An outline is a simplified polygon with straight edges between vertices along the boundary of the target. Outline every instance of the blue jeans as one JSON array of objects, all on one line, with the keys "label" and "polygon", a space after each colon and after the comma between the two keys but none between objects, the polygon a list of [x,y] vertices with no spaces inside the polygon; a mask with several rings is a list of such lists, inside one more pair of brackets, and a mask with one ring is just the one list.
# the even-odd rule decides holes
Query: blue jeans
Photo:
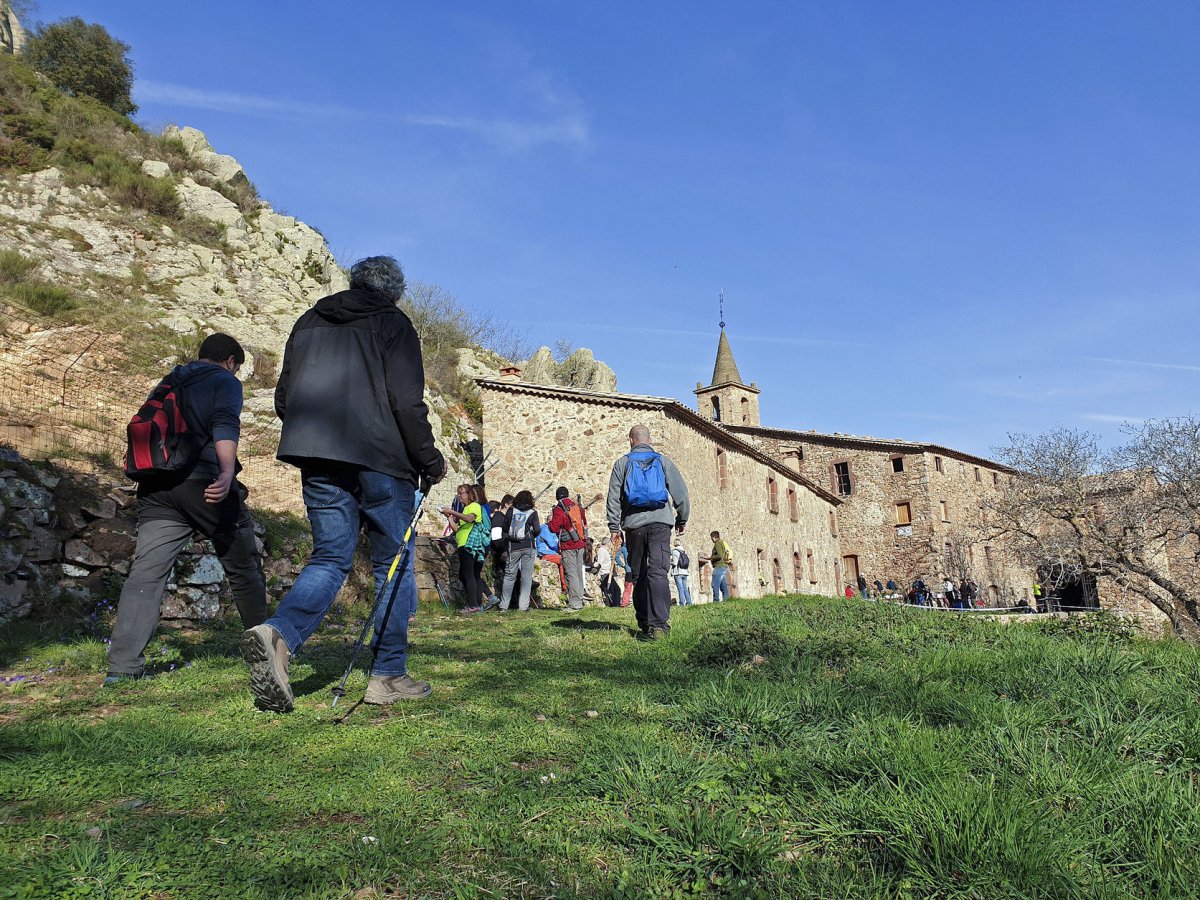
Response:
[{"label": "blue jeans", "polygon": [[679,574],[674,577],[679,603],[682,606],[691,605],[692,601],[689,587],[687,574]]},{"label": "blue jeans", "polygon": [[[413,513],[414,485],[392,476],[348,466],[332,466],[302,470],[303,496],[312,530],[313,551],[309,561],[267,624],[278,630],[293,655],[314,632],[333,603],[350,570],[361,527],[366,526],[377,597]],[[379,645],[371,670],[376,676],[406,675],[407,617],[415,602],[416,586],[411,552],[402,571],[395,575],[377,611],[372,649]]]},{"label": "blue jeans", "polygon": [[718,602],[729,599],[730,595],[730,591],[727,581],[728,567],[723,566],[713,567],[712,578],[712,590],[713,602]]}]

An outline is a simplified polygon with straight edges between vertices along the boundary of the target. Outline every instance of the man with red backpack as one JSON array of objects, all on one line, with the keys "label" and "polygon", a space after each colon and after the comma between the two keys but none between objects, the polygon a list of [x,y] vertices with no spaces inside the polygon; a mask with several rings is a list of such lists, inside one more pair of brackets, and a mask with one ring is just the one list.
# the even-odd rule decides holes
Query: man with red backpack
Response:
[{"label": "man with red backpack", "polygon": [[548,522],[551,531],[557,535],[562,567],[565,575],[569,607],[574,610],[583,609],[585,585],[583,572],[586,547],[586,528],[581,507],[570,498],[568,489],[563,485],[556,489],[556,504]]},{"label": "man with red backpack", "polygon": [[244,627],[253,627],[267,619],[265,584],[250,517],[244,502],[247,492],[235,479],[243,392],[236,373],[245,360],[245,351],[233,337],[213,333],[202,342],[196,361],[176,367],[155,389],[129,425],[126,473],[137,481],[138,534],[135,557],[121,593],[109,651],[107,685],[143,675],[145,649],[158,624],[163,593],[177,557],[198,532],[211,541],[228,578]]}]

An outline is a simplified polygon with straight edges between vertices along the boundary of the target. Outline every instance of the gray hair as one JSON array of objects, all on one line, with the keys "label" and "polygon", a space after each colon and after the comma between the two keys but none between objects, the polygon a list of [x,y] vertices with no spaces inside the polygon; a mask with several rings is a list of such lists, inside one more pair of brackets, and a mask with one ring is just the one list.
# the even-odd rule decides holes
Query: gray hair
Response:
[{"label": "gray hair", "polygon": [[404,295],[406,285],[403,271],[400,265],[392,256],[375,256],[362,259],[354,263],[350,270],[350,288],[384,297],[397,304]]}]

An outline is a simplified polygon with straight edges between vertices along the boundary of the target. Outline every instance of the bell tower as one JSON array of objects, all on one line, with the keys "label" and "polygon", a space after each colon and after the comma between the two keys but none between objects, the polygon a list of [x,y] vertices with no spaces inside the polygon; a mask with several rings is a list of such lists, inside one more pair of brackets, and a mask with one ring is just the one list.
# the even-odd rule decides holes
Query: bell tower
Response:
[{"label": "bell tower", "polygon": [[755,383],[748,385],[743,383],[725,332],[722,291],[720,297],[720,333],[715,364],[711,382],[707,387],[698,383],[694,392],[697,398],[697,409],[700,415],[722,424],[759,426],[760,420],[758,396],[760,392]]}]

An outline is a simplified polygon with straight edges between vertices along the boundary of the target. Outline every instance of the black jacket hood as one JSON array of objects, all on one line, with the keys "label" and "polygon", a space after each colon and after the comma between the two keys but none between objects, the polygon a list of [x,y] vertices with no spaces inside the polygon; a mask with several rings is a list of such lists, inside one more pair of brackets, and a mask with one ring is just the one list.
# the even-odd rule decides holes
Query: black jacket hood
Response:
[{"label": "black jacket hood", "polygon": [[388,309],[395,309],[397,305],[382,296],[355,289],[349,289],[323,298],[316,303],[314,308],[321,317],[331,322],[344,323],[367,317]]}]

